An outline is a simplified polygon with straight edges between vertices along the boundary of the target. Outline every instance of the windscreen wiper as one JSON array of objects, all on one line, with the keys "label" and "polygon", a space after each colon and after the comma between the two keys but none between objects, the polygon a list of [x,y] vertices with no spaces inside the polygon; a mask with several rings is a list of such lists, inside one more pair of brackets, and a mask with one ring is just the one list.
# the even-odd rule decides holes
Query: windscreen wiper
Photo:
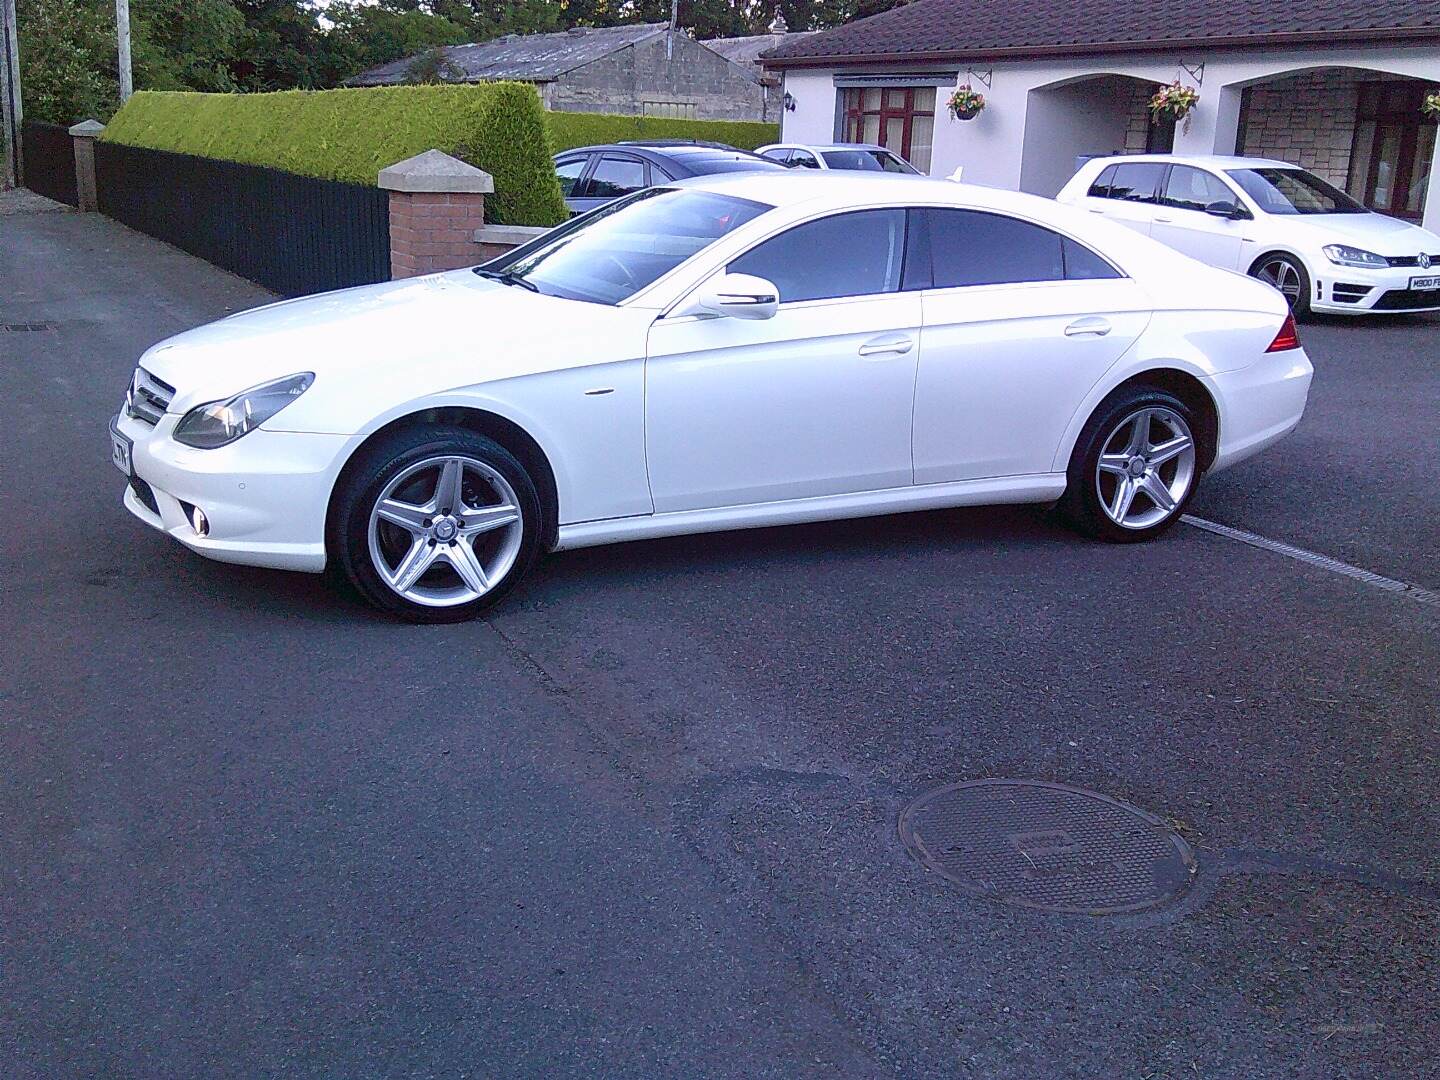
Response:
[{"label": "windscreen wiper", "polygon": [[489,270],[482,268],[476,268],[474,272],[479,275],[488,279],[499,281],[503,284],[522,287],[536,293],[540,292],[539,288],[533,283],[511,272]]}]

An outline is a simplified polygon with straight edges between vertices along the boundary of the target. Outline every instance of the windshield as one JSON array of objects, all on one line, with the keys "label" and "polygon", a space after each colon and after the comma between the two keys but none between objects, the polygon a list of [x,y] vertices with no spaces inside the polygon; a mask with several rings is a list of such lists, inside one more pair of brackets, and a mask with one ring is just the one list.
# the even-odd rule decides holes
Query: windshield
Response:
[{"label": "windshield", "polygon": [[1233,170],[1227,172],[1265,213],[1279,215],[1307,215],[1353,213],[1369,213],[1367,209],[1344,192],[1311,173],[1299,168],[1254,168]]},{"label": "windshield", "polygon": [[831,169],[859,171],[878,171],[913,174],[918,171],[901,159],[885,150],[857,149],[823,151],[822,156]]},{"label": "windshield", "polygon": [[483,273],[521,281],[541,293],[593,303],[616,304],[637,292],[729,232],[772,208],[762,203],[707,192],[652,187],[604,206],[543,237],[537,246],[478,268]]}]

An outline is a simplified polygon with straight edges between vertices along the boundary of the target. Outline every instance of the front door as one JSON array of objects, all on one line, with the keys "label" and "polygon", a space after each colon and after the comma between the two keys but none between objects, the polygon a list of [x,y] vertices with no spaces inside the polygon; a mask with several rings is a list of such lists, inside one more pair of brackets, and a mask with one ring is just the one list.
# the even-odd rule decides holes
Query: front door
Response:
[{"label": "front door", "polygon": [[779,287],[779,313],[765,320],[687,316],[657,320],[650,331],[646,383],[646,447],[654,509],[659,513],[799,499],[911,485],[911,423],[921,310],[919,293],[899,291],[905,235],[905,211],[888,209],[839,214],[804,223],[763,242],[729,264],[728,270],[763,277]]},{"label": "front door", "polygon": [[1176,164],[1170,170],[1164,184],[1159,207],[1155,212],[1150,235],[1154,239],[1198,260],[1228,270],[1238,270],[1246,222],[1207,213],[1206,208],[1217,203],[1240,204],[1239,197],[1218,177],[1204,169]]},{"label": "front door", "polygon": [[1436,143],[1436,121],[1422,113],[1422,103],[1430,86],[1416,81],[1380,81],[1361,83],[1348,186],[1349,193],[1375,211],[1418,222],[1423,216],[1426,190]]},{"label": "front door", "polygon": [[1084,397],[1137,338],[1150,320],[1150,302],[1137,285],[1091,250],[1038,224],[988,212],[937,209],[923,212],[933,275],[924,296],[923,328],[915,401],[914,463],[916,484],[1050,473],[1064,431]]}]

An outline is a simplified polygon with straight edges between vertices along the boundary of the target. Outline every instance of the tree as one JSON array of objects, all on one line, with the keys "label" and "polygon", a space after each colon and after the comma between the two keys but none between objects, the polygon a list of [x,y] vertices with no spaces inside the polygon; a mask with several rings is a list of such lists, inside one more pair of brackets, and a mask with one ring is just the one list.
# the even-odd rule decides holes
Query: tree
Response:
[{"label": "tree", "polygon": [[[327,7],[326,18],[330,25],[324,33],[321,53],[317,65],[317,73],[324,85],[336,85],[353,75],[378,65],[429,52],[440,46],[463,43],[474,39],[467,28],[403,0],[382,0],[378,5],[360,0],[345,0]],[[443,72],[437,67],[432,74],[438,80]]]},{"label": "tree", "polygon": [[236,61],[245,28],[244,18],[229,0],[132,0],[132,49],[136,84],[139,88],[214,91],[231,91],[237,88],[229,66]]},{"label": "tree", "polygon": [[321,84],[317,61],[323,42],[316,9],[305,0],[231,0],[245,21],[235,60],[229,65],[232,76],[238,88],[255,91],[302,88],[312,88]]},{"label": "tree", "polygon": [[88,118],[108,119],[118,105],[116,41],[112,7],[108,22],[97,5],[85,0],[17,0],[17,27],[25,117],[58,124],[69,124]]}]

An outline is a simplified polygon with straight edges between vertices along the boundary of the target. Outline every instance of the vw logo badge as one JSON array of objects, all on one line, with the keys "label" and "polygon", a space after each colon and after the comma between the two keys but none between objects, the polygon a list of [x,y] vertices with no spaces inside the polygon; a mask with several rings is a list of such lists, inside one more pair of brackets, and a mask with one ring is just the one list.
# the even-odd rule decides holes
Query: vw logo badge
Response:
[{"label": "vw logo badge", "polygon": [[1423,253],[1418,256],[1418,265],[1422,268],[1426,268],[1430,267],[1432,260],[1430,255]]}]

